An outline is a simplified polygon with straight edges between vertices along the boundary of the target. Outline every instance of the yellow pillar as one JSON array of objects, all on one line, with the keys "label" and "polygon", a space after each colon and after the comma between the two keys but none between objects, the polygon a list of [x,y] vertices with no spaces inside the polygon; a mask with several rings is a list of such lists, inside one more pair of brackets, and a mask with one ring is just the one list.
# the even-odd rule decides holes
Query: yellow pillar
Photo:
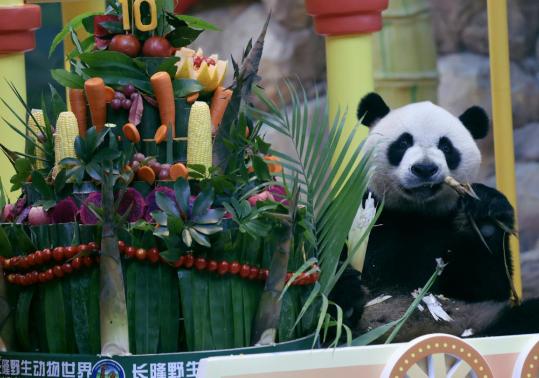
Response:
[{"label": "yellow pillar", "polygon": [[[359,101],[365,95],[374,89],[372,57],[372,33],[382,28],[382,21],[381,12],[388,6],[388,0],[342,0],[333,2],[325,0],[305,0],[307,13],[313,16],[315,29],[320,34],[325,36],[326,43],[327,78],[330,125],[332,125],[337,113],[346,114],[344,126],[346,131],[345,135],[358,125],[356,114]],[[348,159],[353,151],[358,148],[360,143],[368,134],[367,128],[361,126],[356,132],[354,140],[349,149]],[[338,144],[336,154],[340,153],[347,140],[343,136]]]},{"label": "yellow pillar", "polygon": [[[25,65],[24,53],[20,52],[10,54],[0,55],[0,96],[10,104],[19,115],[24,117],[25,110],[7,84],[4,79],[11,81],[19,91],[24,98],[26,98],[26,88]],[[0,142],[4,144],[9,148],[16,151],[24,151],[25,141],[12,130],[2,121],[0,121]],[[0,154],[0,165],[1,169],[0,178],[11,201],[14,201],[18,196],[20,192],[9,192],[10,185],[10,178],[15,172],[11,164],[3,154]],[[25,129],[11,113],[3,103],[0,103],[0,115],[5,118],[14,125],[20,126],[21,130]],[[24,5],[24,0],[0,0],[0,7]]]},{"label": "yellow pillar", "polygon": [[[492,108],[497,188],[506,195],[516,212],[517,206],[517,198],[515,178],[515,169],[513,135],[510,75],[510,66],[508,42],[507,0],[487,0],[489,41]],[[519,298],[522,292],[519,246],[517,238],[512,236],[510,240],[510,247],[512,252],[513,268],[513,282]]]},{"label": "yellow pillar", "polygon": [[[372,41],[371,34],[361,34],[357,35],[326,36],[328,103],[329,103],[330,123],[338,112],[348,111],[345,123],[345,127],[348,131],[357,125],[356,111],[360,98],[374,89],[372,58]],[[355,137],[358,142],[364,139],[369,131],[363,127]]]},{"label": "yellow pillar", "polygon": [[[72,19],[77,16],[83,13],[95,11],[105,11],[105,4],[104,0],[88,0],[86,1],[68,1],[62,2],[62,19],[64,25]],[[64,41],[64,53],[66,54],[71,51],[74,47],[70,37],[68,36]],[[83,40],[89,35],[82,29],[78,31],[79,40]],[[67,61],[66,63],[66,68],[69,69]]]}]

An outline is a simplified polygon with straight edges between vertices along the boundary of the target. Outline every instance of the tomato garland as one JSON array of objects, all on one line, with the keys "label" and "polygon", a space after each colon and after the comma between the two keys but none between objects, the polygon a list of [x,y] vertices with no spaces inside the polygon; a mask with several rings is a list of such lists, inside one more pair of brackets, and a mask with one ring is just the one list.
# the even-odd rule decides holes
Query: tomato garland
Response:
[{"label": "tomato garland", "polygon": [[[24,256],[17,256],[6,259],[0,256],[0,264],[5,272],[7,282],[18,285],[27,286],[38,283],[45,283],[56,278],[60,279],[84,267],[89,267],[99,263],[99,248],[95,242],[76,246],[58,247],[51,249],[46,248]],[[129,258],[141,261],[147,260],[154,264],[160,261],[168,264],[176,268],[184,268],[189,269],[194,268],[199,271],[205,270],[223,275],[227,274],[236,275],[244,279],[266,281],[269,275],[269,270],[234,261],[230,262],[226,261],[208,260],[202,257],[196,257],[191,254],[184,255],[174,262],[166,261],[161,257],[157,248],[144,249],[126,245],[123,241],[118,241],[119,252]],[[300,273],[291,284],[293,285],[310,285],[317,281],[319,277],[318,267],[315,263],[309,273]],[[29,270],[51,262],[58,262],[44,271]],[[290,281],[294,273],[288,272],[286,278],[286,282]]]}]

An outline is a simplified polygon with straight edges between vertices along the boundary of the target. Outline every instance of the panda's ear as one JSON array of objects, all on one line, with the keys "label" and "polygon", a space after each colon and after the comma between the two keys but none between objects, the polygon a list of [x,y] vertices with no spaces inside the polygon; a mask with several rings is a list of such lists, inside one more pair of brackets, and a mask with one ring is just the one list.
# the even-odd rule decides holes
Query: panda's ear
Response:
[{"label": "panda's ear", "polygon": [[459,119],[470,132],[474,139],[481,139],[485,137],[488,133],[489,129],[489,118],[485,110],[478,106],[472,106],[459,116]]},{"label": "panda's ear", "polygon": [[378,120],[382,118],[390,112],[389,108],[384,101],[381,96],[376,93],[372,92],[363,97],[360,102],[358,107],[357,114],[358,120],[362,122],[366,126],[370,127],[374,125]]}]

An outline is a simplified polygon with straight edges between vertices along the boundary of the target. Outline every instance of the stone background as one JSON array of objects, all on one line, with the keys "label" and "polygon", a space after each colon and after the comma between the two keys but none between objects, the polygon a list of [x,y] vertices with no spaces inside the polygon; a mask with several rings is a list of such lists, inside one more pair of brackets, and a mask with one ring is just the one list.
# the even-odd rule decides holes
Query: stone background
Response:
[{"label": "stone background", "polygon": [[[313,32],[311,18],[305,14],[303,0],[203,0],[191,12],[219,25],[223,29],[222,33],[206,33],[196,43],[209,52],[239,56],[249,37],[257,35],[269,10],[273,12],[272,22],[268,32],[260,74],[265,88],[274,96],[283,78],[299,78],[311,94],[324,93],[325,69],[324,40]],[[524,253],[525,271],[528,276],[539,271],[539,251],[527,253],[539,247],[539,0],[509,0],[509,22],[512,92],[520,225],[520,241]],[[490,112],[490,92],[486,4],[485,0],[429,0],[438,56],[439,85],[438,90],[439,104],[458,115],[471,104],[481,105]],[[493,142],[491,138],[480,143],[485,158],[480,180],[494,186]]]}]

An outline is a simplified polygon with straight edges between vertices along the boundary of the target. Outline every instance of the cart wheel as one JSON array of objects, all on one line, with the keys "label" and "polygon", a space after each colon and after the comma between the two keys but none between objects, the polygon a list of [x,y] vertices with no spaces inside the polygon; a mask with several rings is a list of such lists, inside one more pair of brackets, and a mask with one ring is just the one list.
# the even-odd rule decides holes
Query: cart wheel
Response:
[{"label": "cart wheel", "polygon": [[516,362],[513,374],[513,378],[539,378],[539,339],[534,339],[519,355]]},{"label": "cart wheel", "polygon": [[394,355],[383,371],[382,378],[493,378],[492,372],[486,361],[477,350],[459,338],[454,336],[442,334],[431,334],[416,339],[407,344]]}]

